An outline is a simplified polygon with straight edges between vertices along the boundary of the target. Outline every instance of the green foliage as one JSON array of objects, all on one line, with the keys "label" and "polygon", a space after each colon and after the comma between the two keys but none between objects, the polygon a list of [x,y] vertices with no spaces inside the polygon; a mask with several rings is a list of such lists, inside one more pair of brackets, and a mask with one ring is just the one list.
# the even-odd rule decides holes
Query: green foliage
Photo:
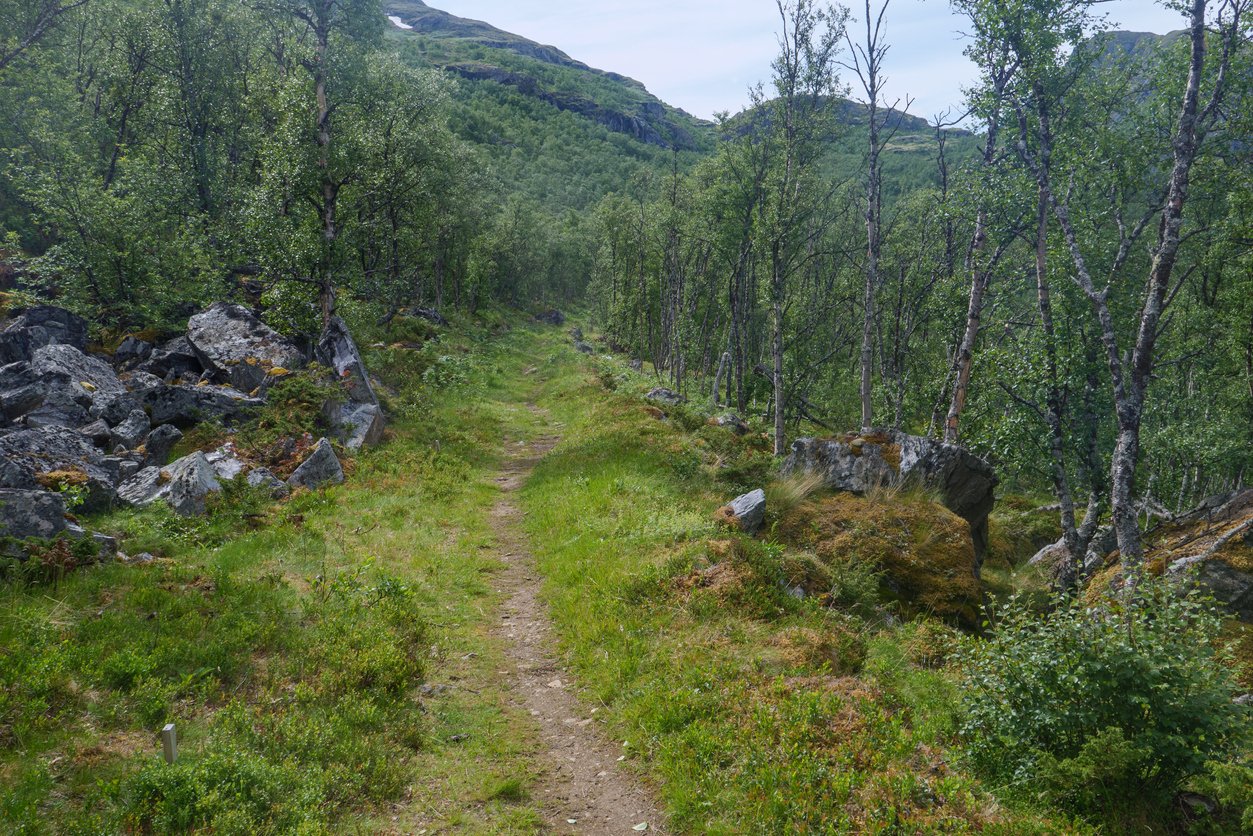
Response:
[{"label": "green foliage", "polygon": [[1164,806],[1184,781],[1205,771],[1207,761],[1220,760],[1247,743],[1247,709],[1232,704],[1234,683],[1215,646],[1221,623],[1220,613],[1195,594],[1166,581],[1144,580],[1129,599],[1088,608],[1078,601],[1066,601],[1044,616],[1017,600],[1005,605],[988,640],[970,640],[961,655],[966,711],[961,734],[972,765],[990,778],[1006,785],[1017,796],[1056,804],[1094,818],[1128,812],[1128,805]]}]

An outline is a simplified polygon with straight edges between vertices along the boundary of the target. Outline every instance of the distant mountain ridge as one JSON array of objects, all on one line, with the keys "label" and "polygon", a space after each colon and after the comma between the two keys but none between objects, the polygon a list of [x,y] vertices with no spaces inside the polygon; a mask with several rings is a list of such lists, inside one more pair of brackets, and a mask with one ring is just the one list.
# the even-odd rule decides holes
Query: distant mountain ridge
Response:
[{"label": "distant mountain ridge", "polygon": [[[438,48],[427,51],[432,63],[466,79],[499,83],[562,110],[572,112],[614,131],[656,147],[692,151],[708,148],[711,124],[667,104],[651,95],[642,83],[623,75],[593,68],[553,46],[544,45],[477,20],[463,18],[429,6],[419,0],[385,0],[384,13],[404,24],[403,31],[435,41]],[[594,88],[584,84],[573,86],[544,76],[525,64],[504,67],[501,52],[557,68],[616,87],[616,95],[597,96]],[[501,51],[493,55],[482,50]]]}]

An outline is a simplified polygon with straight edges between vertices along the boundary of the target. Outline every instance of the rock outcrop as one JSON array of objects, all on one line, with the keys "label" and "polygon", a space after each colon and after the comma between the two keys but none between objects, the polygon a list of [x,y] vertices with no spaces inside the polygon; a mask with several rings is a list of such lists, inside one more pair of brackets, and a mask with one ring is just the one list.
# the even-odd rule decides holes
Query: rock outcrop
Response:
[{"label": "rock outcrop", "polygon": [[[87,323],[70,312],[49,306],[33,307],[0,327],[0,396],[0,533],[13,548],[28,538],[68,537],[89,540],[106,553],[115,546],[109,538],[82,530],[67,513],[66,496],[82,497],[84,511],[103,509],[119,504],[145,505],[162,500],[183,516],[204,513],[208,498],[230,480],[241,479],[280,498],[291,490],[263,464],[285,469],[308,438],[285,437],[253,459],[228,443],[208,453],[198,451],[167,464],[184,431],[206,421],[229,427],[265,405],[267,384],[306,364],[302,351],[241,306],[221,302],[190,318],[187,335],[154,345],[135,336],[124,339],[112,356],[87,353]],[[382,408],[356,345],[343,320],[335,319],[322,335],[316,353],[344,387],[345,402],[337,400],[326,416],[338,439],[350,450],[380,441],[385,424]],[[323,438],[292,474],[291,485],[307,487],[344,481],[343,469],[329,442]]]},{"label": "rock outcrop", "polygon": [[1146,564],[1152,569],[1163,569],[1168,576],[1196,582],[1242,621],[1253,622],[1253,487],[1182,516],[1151,534],[1145,553]]},{"label": "rock outcrop", "polygon": [[189,320],[187,339],[195,355],[206,370],[214,373],[219,379],[244,392],[249,392],[264,386],[275,374],[302,367],[305,361],[302,353],[292,342],[269,327],[243,306],[219,302]]},{"label": "rock outcrop", "polygon": [[977,564],[981,564],[988,542],[988,517],[994,505],[995,474],[988,463],[961,447],[892,430],[824,439],[802,438],[795,441],[782,468],[783,474],[812,473],[821,475],[827,487],[862,495],[877,488],[895,488],[913,484],[937,492],[946,507],[969,524]]},{"label": "rock outcrop", "polygon": [[386,424],[385,418],[360,353],[345,323],[338,317],[333,317],[323,331],[316,348],[317,359],[324,365],[333,370],[345,393],[346,402],[331,405],[328,417],[340,440],[350,450],[376,444],[381,440]]}]

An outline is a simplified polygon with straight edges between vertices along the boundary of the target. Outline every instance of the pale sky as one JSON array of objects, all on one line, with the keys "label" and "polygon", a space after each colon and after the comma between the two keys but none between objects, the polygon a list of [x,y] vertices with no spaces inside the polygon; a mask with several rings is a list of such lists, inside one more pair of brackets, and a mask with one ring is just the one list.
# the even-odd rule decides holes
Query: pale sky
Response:
[{"label": "pale sky", "polygon": [[[748,86],[768,78],[777,43],[778,15],[774,0],[426,0],[428,5],[462,16],[477,19],[559,49],[593,67],[617,72],[639,80],[661,100],[707,119],[719,110],[738,111],[748,102]],[[947,0],[892,0],[884,25],[891,49],[885,63],[888,99],[910,96],[915,100],[910,112],[927,118],[948,108],[961,109],[962,87],[974,79],[974,70],[963,55],[962,21],[951,12]],[[1183,27],[1183,17],[1149,0],[1112,0],[1102,7],[1118,29],[1163,33]]]}]

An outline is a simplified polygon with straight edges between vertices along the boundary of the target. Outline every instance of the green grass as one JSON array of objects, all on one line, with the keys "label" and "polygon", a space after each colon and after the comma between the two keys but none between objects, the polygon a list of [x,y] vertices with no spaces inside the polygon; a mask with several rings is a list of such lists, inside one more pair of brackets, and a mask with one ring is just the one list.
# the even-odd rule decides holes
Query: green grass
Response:
[{"label": "green grass", "polygon": [[860,832],[1055,832],[1068,829],[1030,812],[1009,812],[956,766],[948,750],[956,730],[956,691],[951,675],[933,664],[945,636],[912,624],[895,627],[789,596],[782,587],[800,558],[777,545],[746,540],[716,529],[711,512],[761,472],[739,470],[755,456],[751,444],[735,454],[696,417],[679,413],[662,423],[644,411],[637,380],[561,355],[568,368],[535,398],[566,426],[564,440],[537,468],[522,495],[535,552],[547,581],[546,591],[569,664],[637,770],[658,785],[678,831],[707,833]]},{"label": "green grass", "polygon": [[[184,520],[160,509],[122,512],[91,523],[126,536],[126,551],[150,550],[160,558],[147,566],[100,565],[48,585],[0,589],[0,830],[17,833],[176,832],[258,833],[385,832],[533,833],[542,831],[539,746],[532,719],[513,709],[497,674],[508,662],[492,631],[499,603],[490,579],[499,570],[486,513],[499,494],[493,478],[511,445],[560,432],[561,443],[541,461],[519,495],[564,659],[606,734],[621,743],[626,765],[659,793],[677,833],[1052,833],[1090,830],[1053,812],[1003,804],[964,769],[957,745],[959,693],[948,659],[959,641],[955,630],[934,619],[895,622],[879,595],[877,575],[815,564],[815,557],[764,537],[752,540],[718,527],[713,512],[728,496],[768,482],[772,468],[759,431],[740,438],[707,424],[698,407],[674,410],[662,421],[639,398],[650,380],[608,361],[577,356],[561,328],[517,327],[489,315],[417,350],[397,346],[368,352],[395,421],[390,442],[351,461],[347,484],[277,503],[233,487],[208,518]],[[157,731],[167,720],[178,723],[183,754],[174,768],[160,762]],[[816,583],[830,589],[798,600],[787,587]]]},{"label": "green grass", "polygon": [[[273,504],[234,488],[207,518],[184,520],[161,508],[121,512],[92,524],[125,536],[125,550],[159,555],[150,566],[95,566],[48,586],[0,588],[0,830],[19,833],[211,830],[222,833],[367,831],[441,828],[467,832],[534,832],[541,822],[526,792],[536,773],[529,720],[509,710],[493,674],[502,664],[502,651],[486,634],[495,603],[489,576],[497,569],[484,516],[496,493],[489,480],[504,444],[525,434],[529,417],[498,363],[508,345],[478,349],[487,337],[479,332],[431,352],[388,352],[370,359],[399,386],[391,443],[356,458],[347,485]],[[166,721],[178,724],[181,760],[172,768],[161,763],[158,730]]]}]

